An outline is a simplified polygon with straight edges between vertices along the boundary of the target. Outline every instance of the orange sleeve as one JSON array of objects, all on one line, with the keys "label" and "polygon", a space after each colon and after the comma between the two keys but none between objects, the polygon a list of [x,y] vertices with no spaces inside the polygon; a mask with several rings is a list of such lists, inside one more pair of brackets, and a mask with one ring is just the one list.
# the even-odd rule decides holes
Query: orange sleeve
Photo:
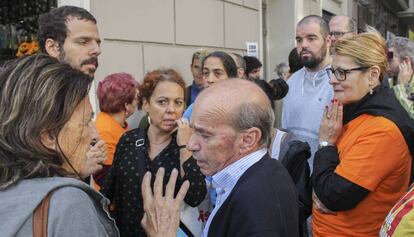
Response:
[{"label": "orange sleeve", "polygon": [[117,142],[119,141],[115,139],[115,138],[110,132],[106,131],[99,131],[100,138],[106,143],[107,149],[107,158],[104,163],[106,165],[112,165],[114,155],[116,147]]},{"label": "orange sleeve", "polygon": [[404,139],[398,128],[394,125],[395,128],[391,128],[383,126],[368,129],[360,128],[365,130],[357,137],[355,142],[350,149],[339,154],[340,156],[340,163],[336,168],[335,172],[339,175],[371,191],[374,191],[381,181],[392,172],[400,168],[404,161],[405,160],[404,155],[407,149]]}]

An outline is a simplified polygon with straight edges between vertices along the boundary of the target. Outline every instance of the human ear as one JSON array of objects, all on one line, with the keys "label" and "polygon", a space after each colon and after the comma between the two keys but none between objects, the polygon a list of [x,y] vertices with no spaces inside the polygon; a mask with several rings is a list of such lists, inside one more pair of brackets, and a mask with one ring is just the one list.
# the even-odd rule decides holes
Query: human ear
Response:
[{"label": "human ear", "polygon": [[327,48],[329,49],[331,47],[332,43],[332,37],[334,37],[328,34],[326,38],[325,39]]},{"label": "human ear", "polygon": [[60,53],[60,47],[58,42],[50,38],[47,38],[45,42],[45,49],[48,55],[52,56],[53,57],[58,58],[58,57]]},{"label": "human ear", "polygon": [[241,153],[244,154],[248,153],[254,150],[261,145],[259,145],[259,144],[262,137],[262,133],[260,129],[256,127],[251,127],[253,128],[246,129],[242,134],[240,150]]},{"label": "human ear", "polygon": [[133,104],[131,103],[125,103],[124,106],[125,111],[127,112],[131,112],[132,110],[132,108],[131,108]]},{"label": "human ear", "polygon": [[149,113],[149,109],[150,105],[148,100],[145,98],[143,98],[142,102],[142,106],[143,110],[147,113]]},{"label": "human ear", "polygon": [[381,70],[380,69],[377,65],[373,66],[369,69],[369,85],[372,86],[374,85],[377,80],[379,83],[380,72]]},{"label": "human ear", "polygon": [[42,131],[40,137],[41,137],[41,141],[44,146],[52,150],[56,150],[56,138],[52,137],[50,133],[47,131]]}]

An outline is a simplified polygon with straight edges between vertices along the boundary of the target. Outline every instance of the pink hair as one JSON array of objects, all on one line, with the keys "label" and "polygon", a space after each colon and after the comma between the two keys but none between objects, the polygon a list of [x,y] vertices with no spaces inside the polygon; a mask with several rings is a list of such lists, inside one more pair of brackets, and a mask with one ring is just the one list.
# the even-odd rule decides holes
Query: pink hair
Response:
[{"label": "pink hair", "polygon": [[97,95],[99,102],[100,110],[104,112],[111,113],[115,113],[125,110],[124,103],[130,103],[134,100],[136,95],[136,91],[139,87],[139,83],[128,73],[114,73],[116,74],[111,74],[105,77],[105,79],[100,82],[97,89]]}]

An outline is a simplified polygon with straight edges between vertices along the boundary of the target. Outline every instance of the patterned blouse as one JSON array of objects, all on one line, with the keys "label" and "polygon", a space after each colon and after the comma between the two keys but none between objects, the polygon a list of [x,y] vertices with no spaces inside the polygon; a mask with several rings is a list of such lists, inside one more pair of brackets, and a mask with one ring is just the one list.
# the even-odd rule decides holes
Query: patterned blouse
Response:
[{"label": "patterned blouse", "polygon": [[[152,174],[152,186],[154,184],[156,171],[161,167],[165,167],[164,190],[174,167],[180,172],[179,148],[176,142],[176,132],[172,134],[171,142],[151,161],[148,154],[149,142],[147,135],[147,129],[138,128],[128,132],[123,135],[117,145],[114,157],[114,161],[109,173],[105,179],[101,190],[102,194],[111,200],[110,210],[112,216],[116,221],[117,227],[119,228],[121,236],[147,236],[140,224],[142,218],[144,213],[143,206],[143,201],[141,193],[141,184],[144,174],[149,170]],[[194,207],[200,204],[203,200],[206,194],[206,185],[204,180],[204,176],[200,171],[194,158],[190,157],[183,165],[183,169],[185,173],[184,177],[178,176],[175,192],[177,193],[182,183],[186,180],[190,180],[190,188],[184,200],[187,204]]]}]

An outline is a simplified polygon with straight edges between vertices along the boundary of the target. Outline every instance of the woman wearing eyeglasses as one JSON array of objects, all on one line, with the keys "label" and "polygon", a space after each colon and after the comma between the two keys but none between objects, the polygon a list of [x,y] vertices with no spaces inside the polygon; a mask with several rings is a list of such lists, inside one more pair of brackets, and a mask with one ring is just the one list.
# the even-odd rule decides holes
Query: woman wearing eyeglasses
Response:
[{"label": "woman wearing eyeglasses", "polygon": [[387,59],[384,39],[374,29],[367,32],[339,41],[335,44],[332,67],[327,70],[331,73],[330,82],[334,90],[334,99],[330,105],[326,106],[321,124],[319,137],[320,145],[315,155],[312,178],[313,188],[313,236],[378,236],[381,225],[388,211],[406,191],[410,180],[412,154],[414,154],[414,123],[396,99],[391,90],[380,86],[387,68]]}]

